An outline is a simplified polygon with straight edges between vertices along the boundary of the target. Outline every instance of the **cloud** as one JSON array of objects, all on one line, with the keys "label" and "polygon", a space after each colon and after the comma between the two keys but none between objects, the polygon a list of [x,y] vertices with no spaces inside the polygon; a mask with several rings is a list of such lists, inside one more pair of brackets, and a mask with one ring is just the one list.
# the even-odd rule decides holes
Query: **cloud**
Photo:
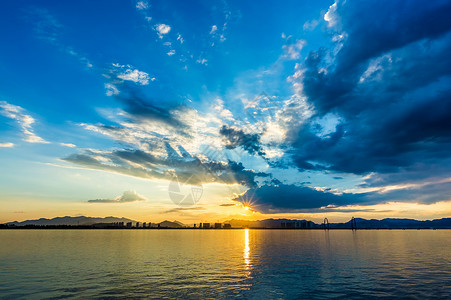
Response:
[{"label": "cloud", "polygon": [[0,147],[4,147],[9,148],[14,147],[14,144],[9,142],[5,142],[7,143],[0,143]]},{"label": "cloud", "polygon": [[[226,33],[230,20],[231,22],[232,12],[229,8],[227,3],[226,2],[222,2],[222,14],[223,12],[222,18],[221,18],[214,23],[218,23],[213,25],[212,26],[209,33],[212,39],[211,46],[215,46],[215,42],[218,41],[222,43],[222,42],[226,41]],[[222,22],[222,26],[217,24],[221,24]],[[239,16],[239,11],[238,14]]]},{"label": "cloud", "polygon": [[326,13],[325,12],[324,19],[327,23],[328,21],[328,26],[331,27],[335,26],[338,22],[339,16],[337,13],[337,2],[336,2],[331,5]]},{"label": "cloud", "polygon": [[150,4],[146,1],[138,1],[136,4],[136,8],[139,10],[145,10],[149,8],[150,8]]},{"label": "cloud", "polygon": [[140,91],[128,85],[120,85],[121,92],[114,97],[119,100],[124,106],[125,111],[128,113],[128,117],[134,122],[152,123],[156,122],[171,126],[179,132],[183,132],[187,125],[177,117],[183,111],[189,109],[182,106],[165,107],[161,105],[155,99],[151,99],[142,94]]},{"label": "cloud", "polygon": [[[208,183],[215,182],[225,184],[238,184],[250,187],[256,186],[258,181],[270,175],[245,166],[230,157],[230,151],[224,144],[224,137],[218,134],[222,124],[233,121],[230,110],[228,114],[218,113],[217,109],[224,110],[214,102],[205,112],[201,113],[185,106],[167,104],[162,107],[163,102],[147,97],[137,87],[126,82],[116,84],[120,94],[114,96],[122,104],[123,108],[110,113],[109,122],[115,125],[91,124],[79,124],[86,129],[105,136],[121,145],[123,149],[104,150],[88,149],[77,152],[65,158],[66,161],[88,169],[95,169],[143,178],[171,180],[176,176],[183,181],[190,180],[196,183]],[[228,135],[235,133],[242,137],[238,142],[251,152],[258,150],[258,146],[247,144],[247,139],[253,136],[229,130]],[[239,156],[242,151],[237,151]]]},{"label": "cloud", "polygon": [[[290,155],[300,170],[310,169],[339,171],[347,173],[364,174],[375,172],[379,174],[401,172],[408,178],[408,169],[415,165],[438,165],[443,163],[450,167],[446,154],[451,150],[451,76],[451,61],[448,54],[451,50],[451,19],[444,17],[451,12],[451,3],[432,1],[418,10],[419,1],[379,1],[364,3],[345,1],[337,1],[325,16],[331,31],[343,38],[332,38],[331,47],[310,52],[302,64],[298,66],[299,73],[293,81],[293,88],[302,87],[296,91],[312,105],[314,113],[304,126],[295,128],[288,134],[294,138]],[[318,120],[328,115],[333,115],[337,117],[331,131],[324,135],[318,134]],[[422,179],[435,175],[425,168],[421,173]]]},{"label": "cloud", "polygon": [[74,148],[77,146],[71,143],[60,143],[60,145],[65,147]]},{"label": "cloud", "polygon": [[140,195],[135,191],[124,191],[123,195],[117,197],[113,199],[100,199],[88,200],[89,203],[127,203],[139,201],[146,201],[148,200],[144,197]]},{"label": "cloud", "polygon": [[185,211],[203,211],[207,209],[205,208],[200,206],[196,206],[194,207],[182,208],[182,207],[171,209],[163,212],[166,213],[177,213]]},{"label": "cloud", "polygon": [[170,56],[174,55],[176,53],[175,50],[169,50],[171,51],[167,52],[167,55]]},{"label": "cloud", "polygon": [[[448,154],[451,150],[451,62],[448,54],[451,50],[451,21],[444,16],[451,13],[451,4],[439,1],[428,3],[422,11],[417,9],[419,3],[398,1],[379,1],[367,3],[344,1],[336,1],[324,17],[328,24],[327,32],[330,36],[330,46],[310,51],[303,61],[296,64],[295,73],[288,78],[295,94],[291,103],[295,108],[278,107],[276,114],[264,122],[279,126],[284,129],[280,143],[269,143],[264,138],[266,131],[258,132],[258,136],[249,136],[251,152],[256,153],[255,145],[265,152],[277,145],[283,147],[284,157],[269,164],[275,168],[289,168],[294,163],[300,172],[322,174],[341,181],[346,183],[347,174],[360,175],[364,183],[353,188],[330,189],[312,186],[311,181],[305,182],[306,186],[284,184],[274,181],[261,186],[256,186],[235,199],[243,203],[253,203],[257,210],[266,213],[320,211],[342,209],[351,205],[370,205],[391,202],[411,202],[428,204],[450,200],[447,191],[450,184],[447,178],[451,178],[451,161]],[[244,131],[228,125],[221,128],[220,133],[226,137],[231,133],[231,139],[225,143],[227,148],[240,147]],[[284,57],[298,60],[304,43],[284,45]]]},{"label": "cloud", "polygon": [[246,133],[242,130],[237,128],[229,127],[224,125],[220,128],[219,132],[226,140],[226,148],[233,149],[237,147],[241,147],[245,150],[251,154],[257,154],[261,156],[265,155],[260,144],[260,136],[255,133],[251,134]]},{"label": "cloud", "polygon": [[64,160],[87,168],[100,170],[122,174],[141,178],[156,179],[173,180],[175,175],[180,181],[192,184],[199,184],[216,182],[226,184],[240,184],[244,186],[253,187],[257,186],[256,177],[268,177],[269,175],[265,173],[246,169],[241,163],[230,161],[224,162],[205,159],[201,159],[190,154],[180,146],[178,147],[183,155],[181,155],[173,148],[168,144],[166,144],[166,150],[164,154],[156,156],[151,153],[140,150],[95,151],[91,150],[87,150],[78,154],[73,154],[68,157],[64,158]]},{"label": "cloud", "polygon": [[274,184],[272,185],[266,185],[256,188],[251,188],[242,195],[238,196],[232,200],[240,202],[250,207],[254,210],[267,214],[275,213],[294,212],[303,212],[333,205],[342,206],[352,204],[360,204],[365,202],[364,194],[334,194],[330,192],[318,190],[311,187],[300,186],[294,185]]},{"label": "cloud", "polygon": [[303,28],[304,31],[311,31],[313,30],[318,26],[319,22],[318,20],[311,20],[313,21],[308,21],[304,23]]},{"label": "cloud", "polygon": [[163,36],[169,33],[171,29],[171,27],[169,25],[165,24],[158,24],[154,27],[157,32],[160,39],[164,37]]},{"label": "cloud", "polygon": [[24,134],[25,138],[24,140],[30,143],[50,143],[35,134],[32,126],[35,122],[35,119],[29,115],[25,113],[25,111],[22,107],[10,104],[5,101],[0,101],[0,114],[8,118],[15,120],[18,124],[21,129],[23,134]]},{"label": "cloud", "polygon": [[119,94],[119,90],[118,89],[114,84],[110,83],[106,83],[105,86],[106,91],[106,95],[109,96],[117,95]]},{"label": "cloud", "polygon": [[185,43],[184,42],[184,40],[181,34],[178,34],[177,37],[177,39],[180,43],[181,44]]},{"label": "cloud", "polygon": [[[407,203],[411,202],[425,204],[431,204],[442,202],[451,201],[447,191],[451,188],[451,179],[431,183],[406,186],[397,188],[383,192],[374,190],[366,192],[361,192],[357,193],[347,192],[338,193],[329,188],[319,188],[296,185],[287,185],[279,183],[252,188],[247,191],[243,194],[232,199],[255,210],[266,214],[296,212],[323,212],[338,211],[342,212],[365,211],[362,207],[380,204],[397,203]],[[357,210],[352,206],[359,206]]]},{"label": "cloud", "polygon": [[[274,79],[267,74],[278,73],[271,68],[253,73],[246,88],[239,87],[227,96],[230,102],[239,101],[225,108],[220,100],[201,112],[167,99],[155,99],[144,94],[138,87],[152,80],[150,75],[130,66],[115,65],[106,76],[109,81],[105,86],[108,94],[121,103],[121,108],[109,115],[107,124],[81,124],[85,129],[108,137],[119,147],[105,150],[85,149],[66,157],[66,161],[79,166],[143,178],[170,180],[175,177],[196,184],[208,183],[239,184],[250,189],[235,200],[254,202],[256,209],[263,212],[320,211],[343,209],[351,205],[369,205],[391,201],[415,201],[423,203],[446,201],[450,183],[442,180],[451,177],[451,101],[451,60],[451,22],[448,17],[451,5],[446,2],[389,1],[360,2],[338,1],[332,5],[321,21],[304,23],[304,30],[312,30],[322,22],[327,22],[325,35],[329,40],[317,49],[306,50],[307,40],[296,40],[283,34],[285,41],[279,61],[297,60],[293,73],[284,83],[292,86],[292,95],[277,96],[279,85],[271,96],[248,92],[261,88],[269,89]],[[226,8],[225,21],[215,22],[210,31],[212,43],[223,40],[230,13]],[[277,172],[283,177],[295,167],[298,172],[290,178],[292,183],[298,177],[304,185],[293,185],[274,180]],[[317,185],[313,174],[329,179],[335,189],[328,189]],[[169,25],[159,24],[154,27],[161,39],[172,30]],[[165,39],[165,47],[177,46],[176,41]],[[208,59],[198,56],[193,60],[206,65]],[[351,177],[364,182],[349,184]],[[175,51],[168,47],[168,56]],[[183,40],[179,34],[177,40]]]},{"label": "cloud", "polygon": [[[141,85],[147,85],[149,84],[149,80],[153,81],[154,79],[150,77],[148,73],[133,68],[132,66],[128,65],[122,65],[115,63],[114,62],[113,67],[116,69],[112,72],[114,72],[117,79],[118,78],[127,81],[131,81]],[[109,84],[105,86],[109,92],[113,96],[117,91],[113,85]]]},{"label": "cloud", "polygon": [[304,46],[305,46],[306,42],[305,40],[297,40],[295,43],[289,44],[283,46],[284,54],[284,58],[290,59],[292,60],[299,59],[300,57],[300,52]]}]

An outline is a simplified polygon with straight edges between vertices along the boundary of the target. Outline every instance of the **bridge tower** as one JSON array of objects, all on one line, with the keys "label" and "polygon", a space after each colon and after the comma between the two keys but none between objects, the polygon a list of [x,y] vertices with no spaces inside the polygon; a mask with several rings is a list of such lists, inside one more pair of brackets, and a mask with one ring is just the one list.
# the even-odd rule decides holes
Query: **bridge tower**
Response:
[{"label": "bridge tower", "polygon": [[351,222],[351,228],[352,230],[356,230],[357,228],[356,221],[354,217],[352,217]]},{"label": "bridge tower", "polygon": [[330,228],[329,222],[327,218],[325,218],[323,222],[323,227],[326,231],[326,229],[329,230]]}]

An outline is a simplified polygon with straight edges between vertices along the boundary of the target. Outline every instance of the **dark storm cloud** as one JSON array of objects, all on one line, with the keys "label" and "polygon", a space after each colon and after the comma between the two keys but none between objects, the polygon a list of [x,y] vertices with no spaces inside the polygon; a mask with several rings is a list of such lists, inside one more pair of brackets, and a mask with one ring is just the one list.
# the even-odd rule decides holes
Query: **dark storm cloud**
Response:
[{"label": "dark storm cloud", "polygon": [[[449,161],[445,161],[451,150],[451,60],[449,56],[451,52],[451,3],[447,1],[347,1],[338,3],[335,17],[338,23],[333,29],[345,36],[342,47],[335,55],[332,48],[313,51],[306,58],[304,64],[305,71],[302,81],[305,94],[316,110],[311,122],[291,133],[294,138],[292,156],[300,169],[323,169],[360,174],[372,172],[385,173],[395,173],[415,165],[440,165],[442,161],[450,167]],[[328,114],[337,114],[341,119],[334,132],[324,136],[317,135],[312,124],[314,120]],[[431,176],[430,170],[424,170],[423,178]]]},{"label": "dark storm cloud", "polygon": [[[451,62],[449,55],[451,51],[451,3],[447,1],[422,2],[418,1],[348,1],[338,3],[334,18],[336,34],[342,34],[341,48],[336,52],[337,45],[313,51],[305,58],[303,66],[302,88],[308,101],[316,110],[308,122],[290,132],[293,149],[290,153],[299,169],[328,170],[360,174],[373,173],[360,187],[381,187],[399,184],[400,188],[392,190],[367,193],[335,195],[327,191],[318,191],[308,187],[283,185],[264,186],[250,190],[236,200],[247,203],[253,202],[256,210],[268,213],[299,211],[319,212],[334,211],[343,211],[343,206],[380,204],[390,202],[412,202],[428,204],[449,200],[451,165],[449,154],[451,150]],[[317,121],[331,115],[339,116],[335,129],[325,134],[318,134]],[[413,183],[405,187],[401,186],[406,183]]]},{"label": "dark storm cloud", "polygon": [[234,199],[235,200],[246,204],[250,203],[253,209],[263,213],[277,213],[299,211],[309,211],[330,205],[337,206],[341,206],[353,204],[359,204],[368,202],[365,198],[365,194],[347,194],[337,195],[329,192],[319,191],[309,187],[301,186],[279,184],[281,185],[264,185],[258,188],[249,189],[245,194]]},{"label": "dark storm cloud", "polygon": [[[400,189],[382,193],[377,192],[332,194],[328,189],[323,191],[304,186],[278,184],[280,185],[265,185],[250,189],[244,194],[233,199],[247,205],[251,205],[254,210],[268,214],[275,213],[298,212],[365,212],[372,211],[372,209],[358,208],[353,208],[352,205],[365,206],[369,205],[384,204],[390,202],[412,202],[424,204],[431,204],[443,201],[447,201],[451,200],[449,193],[451,189],[451,181],[414,186],[408,188]],[[352,206],[347,208],[344,206]]]},{"label": "dark storm cloud", "polygon": [[[405,168],[401,168],[398,172],[384,173],[374,173],[359,186],[363,188],[374,187],[382,187],[388,185],[402,184],[406,182],[413,183],[417,183],[434,182],[451,178],[450,174],[451,158],[441,160],[439,163],[419,163]],[[424,174],[430,174],[430,177],[425,181]]]},{"label": "dark storm cloud", "polygon": [[[307,68],[304,84],[304,88],[309,98],[314,98],[316,109],[324,113],[336,107],[340,107],[351,100],[348,96],[355,88],[359,81],[361,75],[366,69],[369,60],[390,52],[401,49],[413,43],[429,41],[443,37],[451,28],[451,21],[449,17],[451,10],[451,3],[447,1],[401,1],[387,1],[337,1],[337,8],[336,13],[339,24],[335,27],[338,33],[344,33],[346,39],[340,51],[334,56],[335,62],[333,71],[329,69],[327,74],[318,71],[324,66],[325,61],[331,53],[326,49],[311,52],[305,62]],[[429,67],[440,67],[440,65],[430,65]],[[402,64],[407,64],[408,60],[404,60]],[[437,57],[437,62],[442,60]]]},{"label": "dark storm cloud", "polygon": [[243,130],[223,125],[220,129],[219,133],[226,139],[227,143],[226,148],[233,149],[237,147],[241,147],[252,155],[257,154],[264,157],[265,154],[262,149],[260,143],[260,138],[259,134],[253,133],[255,134],[245,133]]},{"label": "dark storm cloud", "polygon": [[434,39],[447,32],[451,29],[451,21],[449,17],[451,9],[451,2],[442,0],[425,2],[421,1],[387,0],[383,1],[337,1],[337,12],[340,17],[340,27],[348,36],[351,42],[345,44],[337,56],[339,63],[338,72],[352,67],[369,59],[423,39]]}]

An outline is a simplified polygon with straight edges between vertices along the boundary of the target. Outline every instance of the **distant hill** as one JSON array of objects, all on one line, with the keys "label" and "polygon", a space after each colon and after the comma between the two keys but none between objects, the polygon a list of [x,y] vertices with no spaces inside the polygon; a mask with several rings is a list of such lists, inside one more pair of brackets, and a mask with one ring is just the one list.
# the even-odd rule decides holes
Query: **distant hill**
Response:
[{"label": "distant hill", "polygon": [[250,227],[251,228],[287,228],[287,223],[291,224],[290,226],[301,228],[313,228],[317,226],[314,222],[306,220],[282,219],[268,219],[253,221],[232,219],[223,223],[227,223],[231,224],[232,228]]},{"label": "distant hill", "polygon": [[178,221],[175,221],[171,222],[171,221],[165,220],[165,221],[158,223],[160,227],[165,228],[182,228],[186,226],[182,223]]},{"label": "distant hill", "polygon": [[[360,218],[355,218],[355,222],[358,229],[424,229],[428,228],[441,229],[451,229],[451,218],[445,218],[432,220],[422,221],[411,219],[404,219],[388,218],[380,220],[374,219],[369,220]],[[241,228],[245,227],[254,228],[323,228],[323,224],[317,224],[311,221],[290,219],[267,219],[255,221],[241,220],[232,219],[223,223],[230,223],[233,228]],[[329,228],[336,229],[348,229],[352,228],[351,219],[347,222],[343,223],[330,223]]]},{"label": "distant hill", "polygon": [[50,219],[43,218],[32,220],[28,220],[20,222],[16,221],[7,223],[9,225],[21,226],[30,225],[37,225],[41,226],[52,225],[90,225],[98,223],[104,223],[125,222],[123,223],[131,222],[135,225],[136,221],[130,219],[124,218],[113,217],[111,216],[102,218],[98,217],[90,217],[82,216],[74,217],[66,216],[64,217],[58,217]]},{"label": "distant hill", "polygon": [[[445,218],[432,220],[422,221],[417,220],[413,219],[408,219],[386,218],[381,220],[373,219],[368,220],[360,218],[356,218],[355,220],[357,228],[366,229],[405,229],[428,228],[451,228],[451,218]],[[351,228],[351,220],[345,223],[336,223],[330,224],[330,228]]]}]

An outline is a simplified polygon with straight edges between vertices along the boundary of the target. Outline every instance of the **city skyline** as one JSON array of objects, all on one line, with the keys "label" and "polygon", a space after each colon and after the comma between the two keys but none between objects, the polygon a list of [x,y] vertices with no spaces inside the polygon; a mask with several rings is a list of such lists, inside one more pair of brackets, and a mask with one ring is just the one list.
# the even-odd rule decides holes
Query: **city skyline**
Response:
[{"label": "city skyline", "polygon": [[368,219],[405,218],[432,220],[451,216],[451,89],[451,19],[451,4],[445,1],[420,2],[386,1],[367,3],[348,1],[287,1],[281,4],[273,2],[209,1],[80,1],[76,3],[20,0],[2,3],[0,26],[3,45],[0,49],[0,162],[0,223],[30,219],[69,216],[123,217],[140,221],[178,220],[186,224],[210,221],[214,223],[232,219],[259,220],[272,218],[347,221],[354,216]]}]

